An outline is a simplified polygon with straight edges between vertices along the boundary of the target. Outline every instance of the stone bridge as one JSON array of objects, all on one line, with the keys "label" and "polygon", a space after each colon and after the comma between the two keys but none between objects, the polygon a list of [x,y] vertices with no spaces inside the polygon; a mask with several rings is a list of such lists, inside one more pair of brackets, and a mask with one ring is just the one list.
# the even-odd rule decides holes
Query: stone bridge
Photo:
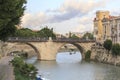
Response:
[{"label": "stone bridge", "polygon": [[37,53],[37,58],[41,60],[54,60],[56,59],[56,55],[59,49],[65,45],[67,44],[71,44],[77,47],[81,53],[82,57],[83,60],[85,56],[85,52],[88,50],[91,50],[92,45],[96,44],[95,43],[95,42],[94,40],[90,40],[74,39],[53,39],[53,41],[50,37],[50,39],[33,38],[27,39],[29,38],[9,38],[7,42],[6,41],[7,47],[6,45],[7,49],[6,52],[5,50],[6,55],[11,52],[17,50],[15,46],[19,45],[17,44],[22,44],[30,46],[33,50],[34,48],[35,53]]}]

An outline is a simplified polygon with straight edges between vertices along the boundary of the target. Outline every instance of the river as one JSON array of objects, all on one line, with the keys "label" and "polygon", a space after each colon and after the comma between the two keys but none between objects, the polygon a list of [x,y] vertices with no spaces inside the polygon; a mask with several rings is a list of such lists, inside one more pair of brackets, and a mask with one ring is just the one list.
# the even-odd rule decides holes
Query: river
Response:
[{"label": "river", "polygon": [[39,72],[42,76],[48,78],[46,79],[55,80],[120,80],[120,67],[115,66],[107,64],[100,63],[94,62],[86,62],[81,60],[82,58],[80,53],[78,52],[77,52],[74,54],[70,55],[69,52],[62,52],[58,53],[56,57],[56,61],[38,61],[37,62],[36,57],[32,57],[32,58],[26,60],[27,63],[29,63],[33,64],[38,68]]}]

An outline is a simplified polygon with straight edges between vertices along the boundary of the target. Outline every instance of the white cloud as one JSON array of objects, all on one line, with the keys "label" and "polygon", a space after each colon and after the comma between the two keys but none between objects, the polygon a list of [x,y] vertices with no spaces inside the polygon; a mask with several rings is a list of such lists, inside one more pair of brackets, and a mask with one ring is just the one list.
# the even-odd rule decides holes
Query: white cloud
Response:
[{"label": "white cloud", "polygon": [[[91,17],[88,16],[85,16],[89,14],[89,12],[93,11],[95,9],[100,7],[104,7],[106,2],[107,2],[103,0],[101,1],[96,2],[96,1],[90,0],[89,1],[81,1],[81,0],[65,0],[65,2],[58,8],[54,10],[49,10],[45,12],[40,12],[35,14],[31,14],[31,13],[25,13],[25,15],[23,16],[23,18],[22,18],[22,25],[23,27],[27,27],[32,29],[40,29],[40,26],[42,26],[42,25],[50,24],[51,25],[55,23],[56,25],[53,26],[59,26],[60,28],[58,28],[56,27],[57,29],[64,28],[66,27],[66,29],[65,30],[71,30],[67,28],[71,28],[73,31],[77,31],[78,32],[78,31],[86,31],[86,30],[91,30],[92,29],[92,27],[90,27],[92,23],[90,22],[91,19],[90,19]],[[78,19],[78,24],[75,24],[75,23],[77,23],[77,22],[75,22],[74,18],[80,18]],[[65,26],[62,24],[63,22],[65,23]],[[69,24],[71,24],[71,26],[73,26],[73,27],[69,27],[70,25]],[[71,24],[71,22],[74,22],[74,24]],[[59,25],[57,25],[57,22]],[[77,27],[74,27],[74,25]],[[61,26],[59,26],[61,24]],[[67,21],[67,24],[66,21]],[[64,30],[64,29],[61,29]],[[89,27],[89,28],[88,27]]]},{"label": "white cloud", "polygon": [[79,25],[73,28],[73,32],[92,32],[93,30],[93,26],[92,28],[91,24],[79,24]]},{"label": "white cloud", "polygon": [[52,18],[52,21],[57,22],[64,21],[65,20],[69,20],[76,17],[80,17],[87,14],[91,11],[92,11],[97,8],[102,7],[106,6],[105,5],[106,0],[105,2],[104,0],[102,1],[97,2],[93,1],[89,1],[85,2],[86,1],[72,0],[66,0],[63,4],[62,6],[61,4],[61,7],[55,10],[49,10],[49,12],[58,13],[60,14],[54,14]]},{"label": "white cloud", "polygon": [[22,21],[22,26],[30,28],[34,28],[32,29],[36,28],[40,27],[40,26],[48,21],[48,18],[46,14],[41,12],[36,14],[31,14],[27,13],[23,16]]},{"label": "white cloud", "polygon": [[118,16],[120,16],[120,11],[119,13],[120,9],[119,7],[118,9],[114,9],[110,11],[111,15]]}]

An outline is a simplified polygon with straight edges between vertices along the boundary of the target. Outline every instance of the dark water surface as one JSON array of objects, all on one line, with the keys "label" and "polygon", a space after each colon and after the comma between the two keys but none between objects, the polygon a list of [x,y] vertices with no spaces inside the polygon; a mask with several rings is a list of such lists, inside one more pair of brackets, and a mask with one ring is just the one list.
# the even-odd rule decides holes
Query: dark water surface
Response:
[{"label": "dark water surface", "polygon": [[120,80],[120,67],[118,67],[106,64],[91,62],[89,62],[81,61],[81,54],[79,52],[75,52],[77,53],[75,54],[70,55],[69,52],[62,52],[58,54],[57,53],[56,60],[57,61],[38,61],[37,62],[36,57],[33,57],[25,61],[29,62],[27,63],[31,63],[33,64],[39,69],[39,73],[43,76],[51,80]]}]

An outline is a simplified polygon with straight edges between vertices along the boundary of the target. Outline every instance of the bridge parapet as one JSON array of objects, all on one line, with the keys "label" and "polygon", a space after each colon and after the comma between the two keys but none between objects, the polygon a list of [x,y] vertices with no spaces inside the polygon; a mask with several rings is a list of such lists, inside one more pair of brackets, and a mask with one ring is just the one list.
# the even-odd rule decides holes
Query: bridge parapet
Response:
[{"label": "bridge parapet", "polygon": [[[9,37],[7,41],[10,42],[45,42],[49,41],[49,38],[45,38],[35,37]],[[50,41],[55,42],[69,42],[67,43],[78,42],[84,43],[91,42],[95,42],[95,40],[91,40],[87,39],[88,40],[84,39],[78,39],[64,38],[58,38],[56,39],[50,39]]]},{"label": "bridge parapet", "polygon": [[7,41],[8,42],[47,42],[48,40],[48,38],[44,38],[36,37],[9,37]]},{"label": "bridge parapet", "polygon": [[77,39],[65,38],[59,38],[57,39],[53,39],[53,42],[72,42],[70,43],[75,42],[83,42],[81,43],[88,42],[95,42],[95,40],[91,40],[81,39]]}]

